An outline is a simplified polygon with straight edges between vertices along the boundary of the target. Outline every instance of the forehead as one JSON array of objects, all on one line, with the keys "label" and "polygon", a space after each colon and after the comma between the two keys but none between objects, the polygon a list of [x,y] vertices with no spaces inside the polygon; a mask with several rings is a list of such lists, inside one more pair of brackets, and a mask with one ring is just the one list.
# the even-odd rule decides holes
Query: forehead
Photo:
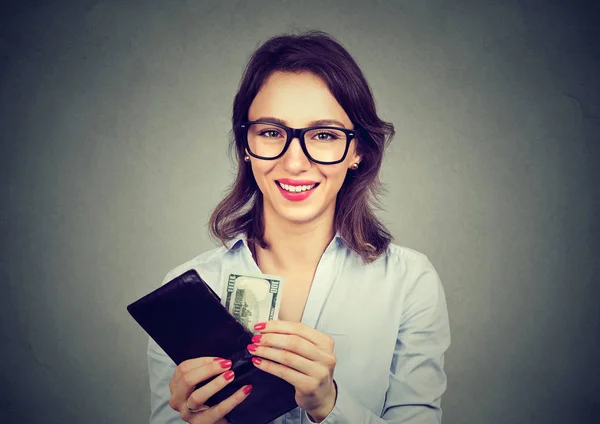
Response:
[{"label": "forehead", "polygon": [[291,127],[303,127],[309,122],[324,119],[333,119],[341,121],[346,127],[351,127],[351,121],[344,110],[331,93],[325,82],[317,75],[307,72],[297,74],[289,72],[274,72],[266,80],[251,104],[248,114],[248,120],[257,120],[263,117],[276,117],[286,122]]}]

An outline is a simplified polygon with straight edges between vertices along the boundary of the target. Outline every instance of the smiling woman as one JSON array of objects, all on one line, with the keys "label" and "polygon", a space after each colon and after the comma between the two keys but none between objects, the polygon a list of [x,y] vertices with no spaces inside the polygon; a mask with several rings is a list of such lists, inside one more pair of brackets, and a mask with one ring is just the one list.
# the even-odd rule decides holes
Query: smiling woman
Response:
[{"label": "smiling woman", "polygon": [[[392,237],[372,211],[381,187],[378,176],[386,146],[394,135],[393,125],[378,118],[372,94],[364,75],[350,54],[332,37],[322,32],[312,31],[299,36],[276,37],[263,44],[252,56],[247,66],[233,106],[234,147],[238,163],[247,156],[263,160],[252,162],[252,168],[241,166],[231,192],[219,205],[210,218],[211,234],[222,241],[231,240],[241,231],[263,248],[268,248],[268,242],[264,234],[263,206],[269,206],[260,198],[266,196],[261,177],[255,171],[259,167],[275,165],[264,159],[278,159],[291,149],[288,156],[292,161],[299,146],[306,160],[312,163],[329,185],[321,187],[336,229],[348,245],[368,263],[381,255],[387,247]],[[295,132],[286,125],[306,127],[333,127],[311,130],[307,133]],[[288,170],[282,178],[294,179]],[[253,208],[248,212],[242,212],[249,203]],[[256,123],[261,126],[249,125],[248,121]],[[329,139],[329,143],[323,143],[323,138]],[[296,138],[300,144],[291,143]],[[349,167],[353,172],[345,173]],[[350,147],[352,154],[347,156]]]},{"label": "smiling woman", "polygon": [[[195,269],[217,294],[229,269],[282,276],[285,280],[278,319],[256,325],[258,333],[248,347],[255,366],[294,385],[297,408],[276,419],[272,423],[441,423],[441,397],[446,388],[446,375],[443,369],[444,355],[451,341],[444,291],[435,268],[424,254],[391,242],[391,235],[372,210],[381,186],[378,177],[385,148],[394,134],[393,126],[379,119],[368,83],[353,58],[334,38],[324,32],[312,31],[297,35],[283,35],[268,40],[251,56],[233,104],[232,141],[238,172],[229,194],[218,204],[210,219],[210,234],[224,245],[201,254],[167,273],[163,284],[187,270]],[[147,348],[153,411],[149,422],[226,423],[225,415],[252,394],[248,385],[211,409],[203,403],[235,378],[228,358],[194,358],[176,366],[151,338]],[[209,383],[194,391],[196,384],[217,376]]]}]

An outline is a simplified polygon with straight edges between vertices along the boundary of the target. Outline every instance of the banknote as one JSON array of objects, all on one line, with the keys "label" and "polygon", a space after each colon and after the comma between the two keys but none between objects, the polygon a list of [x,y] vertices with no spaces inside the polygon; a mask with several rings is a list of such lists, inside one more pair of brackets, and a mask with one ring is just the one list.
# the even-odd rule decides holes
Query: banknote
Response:
[{"label": "banknote", "polygon": [[262,275],[254,274],[232,272],[225,275],[226,280],[223,285],[221,301],[227,310],[247,329],[253,333],[258,333],[254,329],[254,325],[259,322],[278,319],[278,315],[280,306],[284,280],[283,277],[263,274]]}]

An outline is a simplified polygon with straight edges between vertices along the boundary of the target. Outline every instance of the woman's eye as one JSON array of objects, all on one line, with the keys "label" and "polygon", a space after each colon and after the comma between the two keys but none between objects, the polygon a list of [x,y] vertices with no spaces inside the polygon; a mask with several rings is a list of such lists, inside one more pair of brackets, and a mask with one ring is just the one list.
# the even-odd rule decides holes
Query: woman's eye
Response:
[{"label": "woman's eye", "polygon": [[279,136],[279,132],[274,130],[267,130],[263,132],[262,135],[270,138],[274,138],[278,136]]},{"label": "woman's eye", "polygon": [[324,141],[334,140],[337,138],[333,135],[328,133],[318,133],[317,135],[317,139]]}]

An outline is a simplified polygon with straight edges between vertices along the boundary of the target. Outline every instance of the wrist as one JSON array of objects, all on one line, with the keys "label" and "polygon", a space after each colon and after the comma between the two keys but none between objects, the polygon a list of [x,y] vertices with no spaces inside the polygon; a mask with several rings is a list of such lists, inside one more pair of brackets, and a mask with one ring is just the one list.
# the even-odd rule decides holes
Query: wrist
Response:
[{"label": "wrist", "polygon": [[310,420],[316,423],[320,423],[330,414],[334,407],[337,399],[337,384],[333,380],[332,389],[329,395],[326,399],[323,405],[316,409],[308,411],[306,411],[308,416]]}]

